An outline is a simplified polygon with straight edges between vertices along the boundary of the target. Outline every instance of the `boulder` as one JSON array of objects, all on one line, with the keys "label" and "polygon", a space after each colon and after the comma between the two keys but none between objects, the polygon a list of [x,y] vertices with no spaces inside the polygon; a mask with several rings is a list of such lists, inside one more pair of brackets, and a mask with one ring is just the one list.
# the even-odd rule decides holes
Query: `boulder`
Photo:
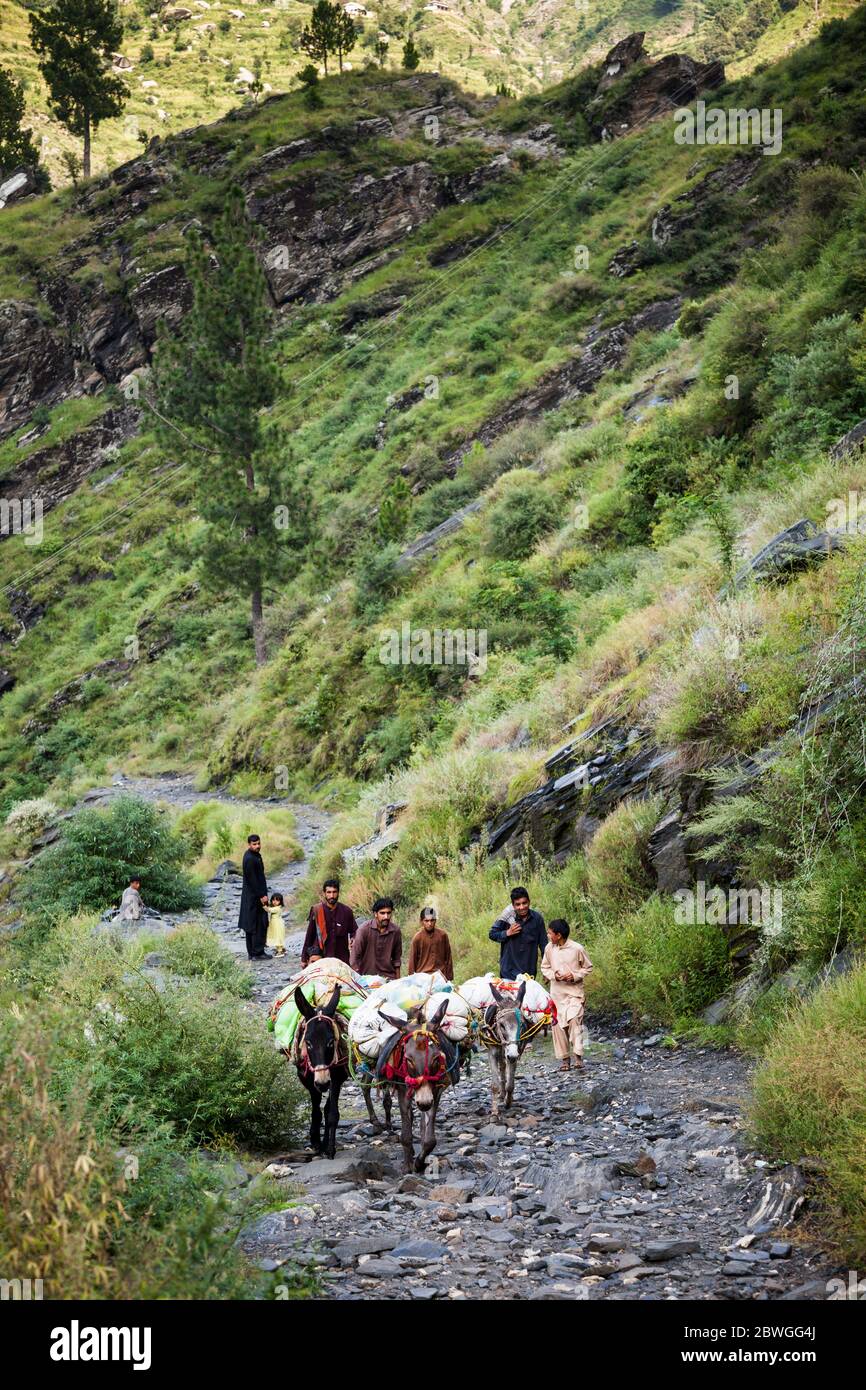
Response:
[{"label": "boulder", "polygon": [[847,533],[838,531],[821,531],[808,519],[802,519],[773,537],[735,576],[730,587],[735,591],[752,581],[760,582],[782,578],[822,560],[835,551],[844,548]]},{"label": "boulder", "polygon": [[17,202],[37,191],[38,180],[35,170],[22,166],[4,179],[0,181],[0,210],[12,203]]},{"label": "boulder", "polygon": [[68,341],[47,326],[35,305],[15,300],[0,301],[0,439],[28,420],[37,401],[52,404],[72,393],[76,378],[74,354]]},{"label": "boulder", "polygon": [[378,815],[376,829],[373,836],[365,842],[349,847],[342,852],[343,863],[346,868],[365,862],[376,862],[384,852],[398,843],[403,833],[403,828],[398,821],[399,815],[406,808],[407,802],[390,804],[381,809]]},{"label": "boulder", "polygon": [[645,31],[632,33],[617,43],[608,53],[603,61],[603,72],[596,89],[596,95],[605,91],[617,81],[638,62],[649,59],[644,45]]},{"label": "boulder", "polygon": [[594,134],[601,139],[616,138],[660,115],[666,115],[694,101],[702,92],[719,86],[725,79],[724,65],[717,61],[701,63],[687,55],[678,53],[669,54],[654,62],[650,61],[643,46],[644,33],[634,33],[618,43],[608,54],[602,64],[603,71],[587,113]]},{"label": "boulder", "polygon": [[756,1201],[746,1222],[747,1229],[759,1234],[776,1229],[783,1229],[793,1224],[807,1199],[808,1183],[801,1166],[790,1164],[778,1170],[767,1179],[760,1182]]},{"label": "boulder", "polygon": [[839,462],[846,457],[851,454],[860,452],[866,443],[866,420],[862,420],[838,440],[832,447],[829,454],[831,462]]}]

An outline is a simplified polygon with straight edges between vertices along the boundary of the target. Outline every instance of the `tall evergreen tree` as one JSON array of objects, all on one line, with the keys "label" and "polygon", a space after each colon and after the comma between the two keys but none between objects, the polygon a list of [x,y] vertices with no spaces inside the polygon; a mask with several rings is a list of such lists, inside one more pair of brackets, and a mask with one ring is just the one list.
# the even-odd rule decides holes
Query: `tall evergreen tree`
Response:
[{"label": "tall evergreen tree", "polygon": [[343,72],[343,59],[344,53],[349,53],[355,47],[358,37],[358,32],[352,19],[339,4],[333,5],[337,12],[335,19],[335,40],[339,66],[339,70]]},{"label": "tall evergreen tree", "polygon": [[31,131],[22,127],[25,109],[23,84],[15,79],[11,72],[0,66],[0,175],[10,172],[20,165],[36,166],[38,159],[38,154],[31,137]]},{"label": "tall evergreen tree", "polygon": [[310,23],[302,32],[299,45],[303,51],[307,53],[314,62],[322,62],[326,75],[328,71],[328,56],[338,51],[338,17],[344,13],[339,5],[330,3],[330,0],[318,0],[312,10]]},{"label": "tall evergreen tree", "polygon": [[418,68],[420,60],[420,55],[418,50],[411,35],[407,39],[403,49],[402,63],[404,68],[408,70],[413,71]]},{"label": "tall evergreen tree", "polygon": [[175,333],[161,332],[154,358],[155,409],[161,441],[192,468],[196,508],[205,526],[199,548],[204,582],[219,592],[239,592],[249,599],[257,665],[266,661],[263,617],[265,588],[297,571],[297,551],[306,536],[303,509],[284,462],[285,442],[266,412],[278,396],[279,375],[265,343],[272,320],[265,279],[253,248],[240,191],[232,191],[208,247],[197,230],[190,233],[186,268],[193,290],[193,306]]},{"label": "tall evergreen tree", "polygon": [[31,43],[40,60],[40,70],[49,88],[51,108],[71,133],[83,139],[82,167],[85,178],[91,174],[91,134],[102,120],[119,115],[128,92],[126,84],[110,71],[110,54],[119,49],[123,35],[123,26],[113,0],[56,0],[49,8],[30,15]]}]

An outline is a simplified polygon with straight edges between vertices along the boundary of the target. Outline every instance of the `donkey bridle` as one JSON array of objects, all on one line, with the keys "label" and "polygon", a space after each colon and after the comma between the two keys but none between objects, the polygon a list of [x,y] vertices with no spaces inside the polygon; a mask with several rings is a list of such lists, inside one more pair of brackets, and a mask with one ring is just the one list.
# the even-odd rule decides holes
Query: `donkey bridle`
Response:
[{"label": "donkey bridle", "polygon": [[341,1053],[340,1049],[345,1037],[343,1025],[337,1021],[337,1017],[329,1015],[319,1008],[313,1018],[303,1020],[303,1025],[298,1032],[296,1047],[296,1062],[303,1063],[307,1071],[315,1070],[310,1064],[306,1046],[306,1033],[309,1023],[315,1020],[326,1021],[332,1028],[334,1035],[334,1056],[331,1062],[327,1064],[327,1070],[331,1070],[334,1066],[346,1065],[348,1061],[348,1051]]}]

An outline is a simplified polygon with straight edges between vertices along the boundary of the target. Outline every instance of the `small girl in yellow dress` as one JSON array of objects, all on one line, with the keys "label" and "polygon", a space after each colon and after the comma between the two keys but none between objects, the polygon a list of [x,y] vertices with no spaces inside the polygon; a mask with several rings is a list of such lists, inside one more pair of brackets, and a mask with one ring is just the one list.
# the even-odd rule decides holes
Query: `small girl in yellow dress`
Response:
[{"label": "small girl in yellow dress", "polygon": [[285,955],[285,925],[283,915],[284,899],[282,894],[278,892],[272,892],[267,910],[268,924],[266,946],[274,948],[275,955],[280,956]]}]

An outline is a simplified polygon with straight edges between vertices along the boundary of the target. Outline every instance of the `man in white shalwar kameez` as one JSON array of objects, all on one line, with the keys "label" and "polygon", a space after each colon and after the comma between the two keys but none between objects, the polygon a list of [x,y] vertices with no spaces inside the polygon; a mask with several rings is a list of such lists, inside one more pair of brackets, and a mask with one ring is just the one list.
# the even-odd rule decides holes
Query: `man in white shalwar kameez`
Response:
[{"label": "man in white shalwar kameez", "polygon": [[545,950],[541,965],[542,974],[549,983],[550,994],[556,1006],[558,1022],[553,1028],[554,1050],[562,1071],[570,1071],[573,1057],[575,1068],[580,1069],[583,1065],[583,1041],[585,1000],[584,981],[593,968],[586,951],[578,942],[569,940],[570,929],[568,923],[562,919],[553,919],[547,927],[548,944]]}]

